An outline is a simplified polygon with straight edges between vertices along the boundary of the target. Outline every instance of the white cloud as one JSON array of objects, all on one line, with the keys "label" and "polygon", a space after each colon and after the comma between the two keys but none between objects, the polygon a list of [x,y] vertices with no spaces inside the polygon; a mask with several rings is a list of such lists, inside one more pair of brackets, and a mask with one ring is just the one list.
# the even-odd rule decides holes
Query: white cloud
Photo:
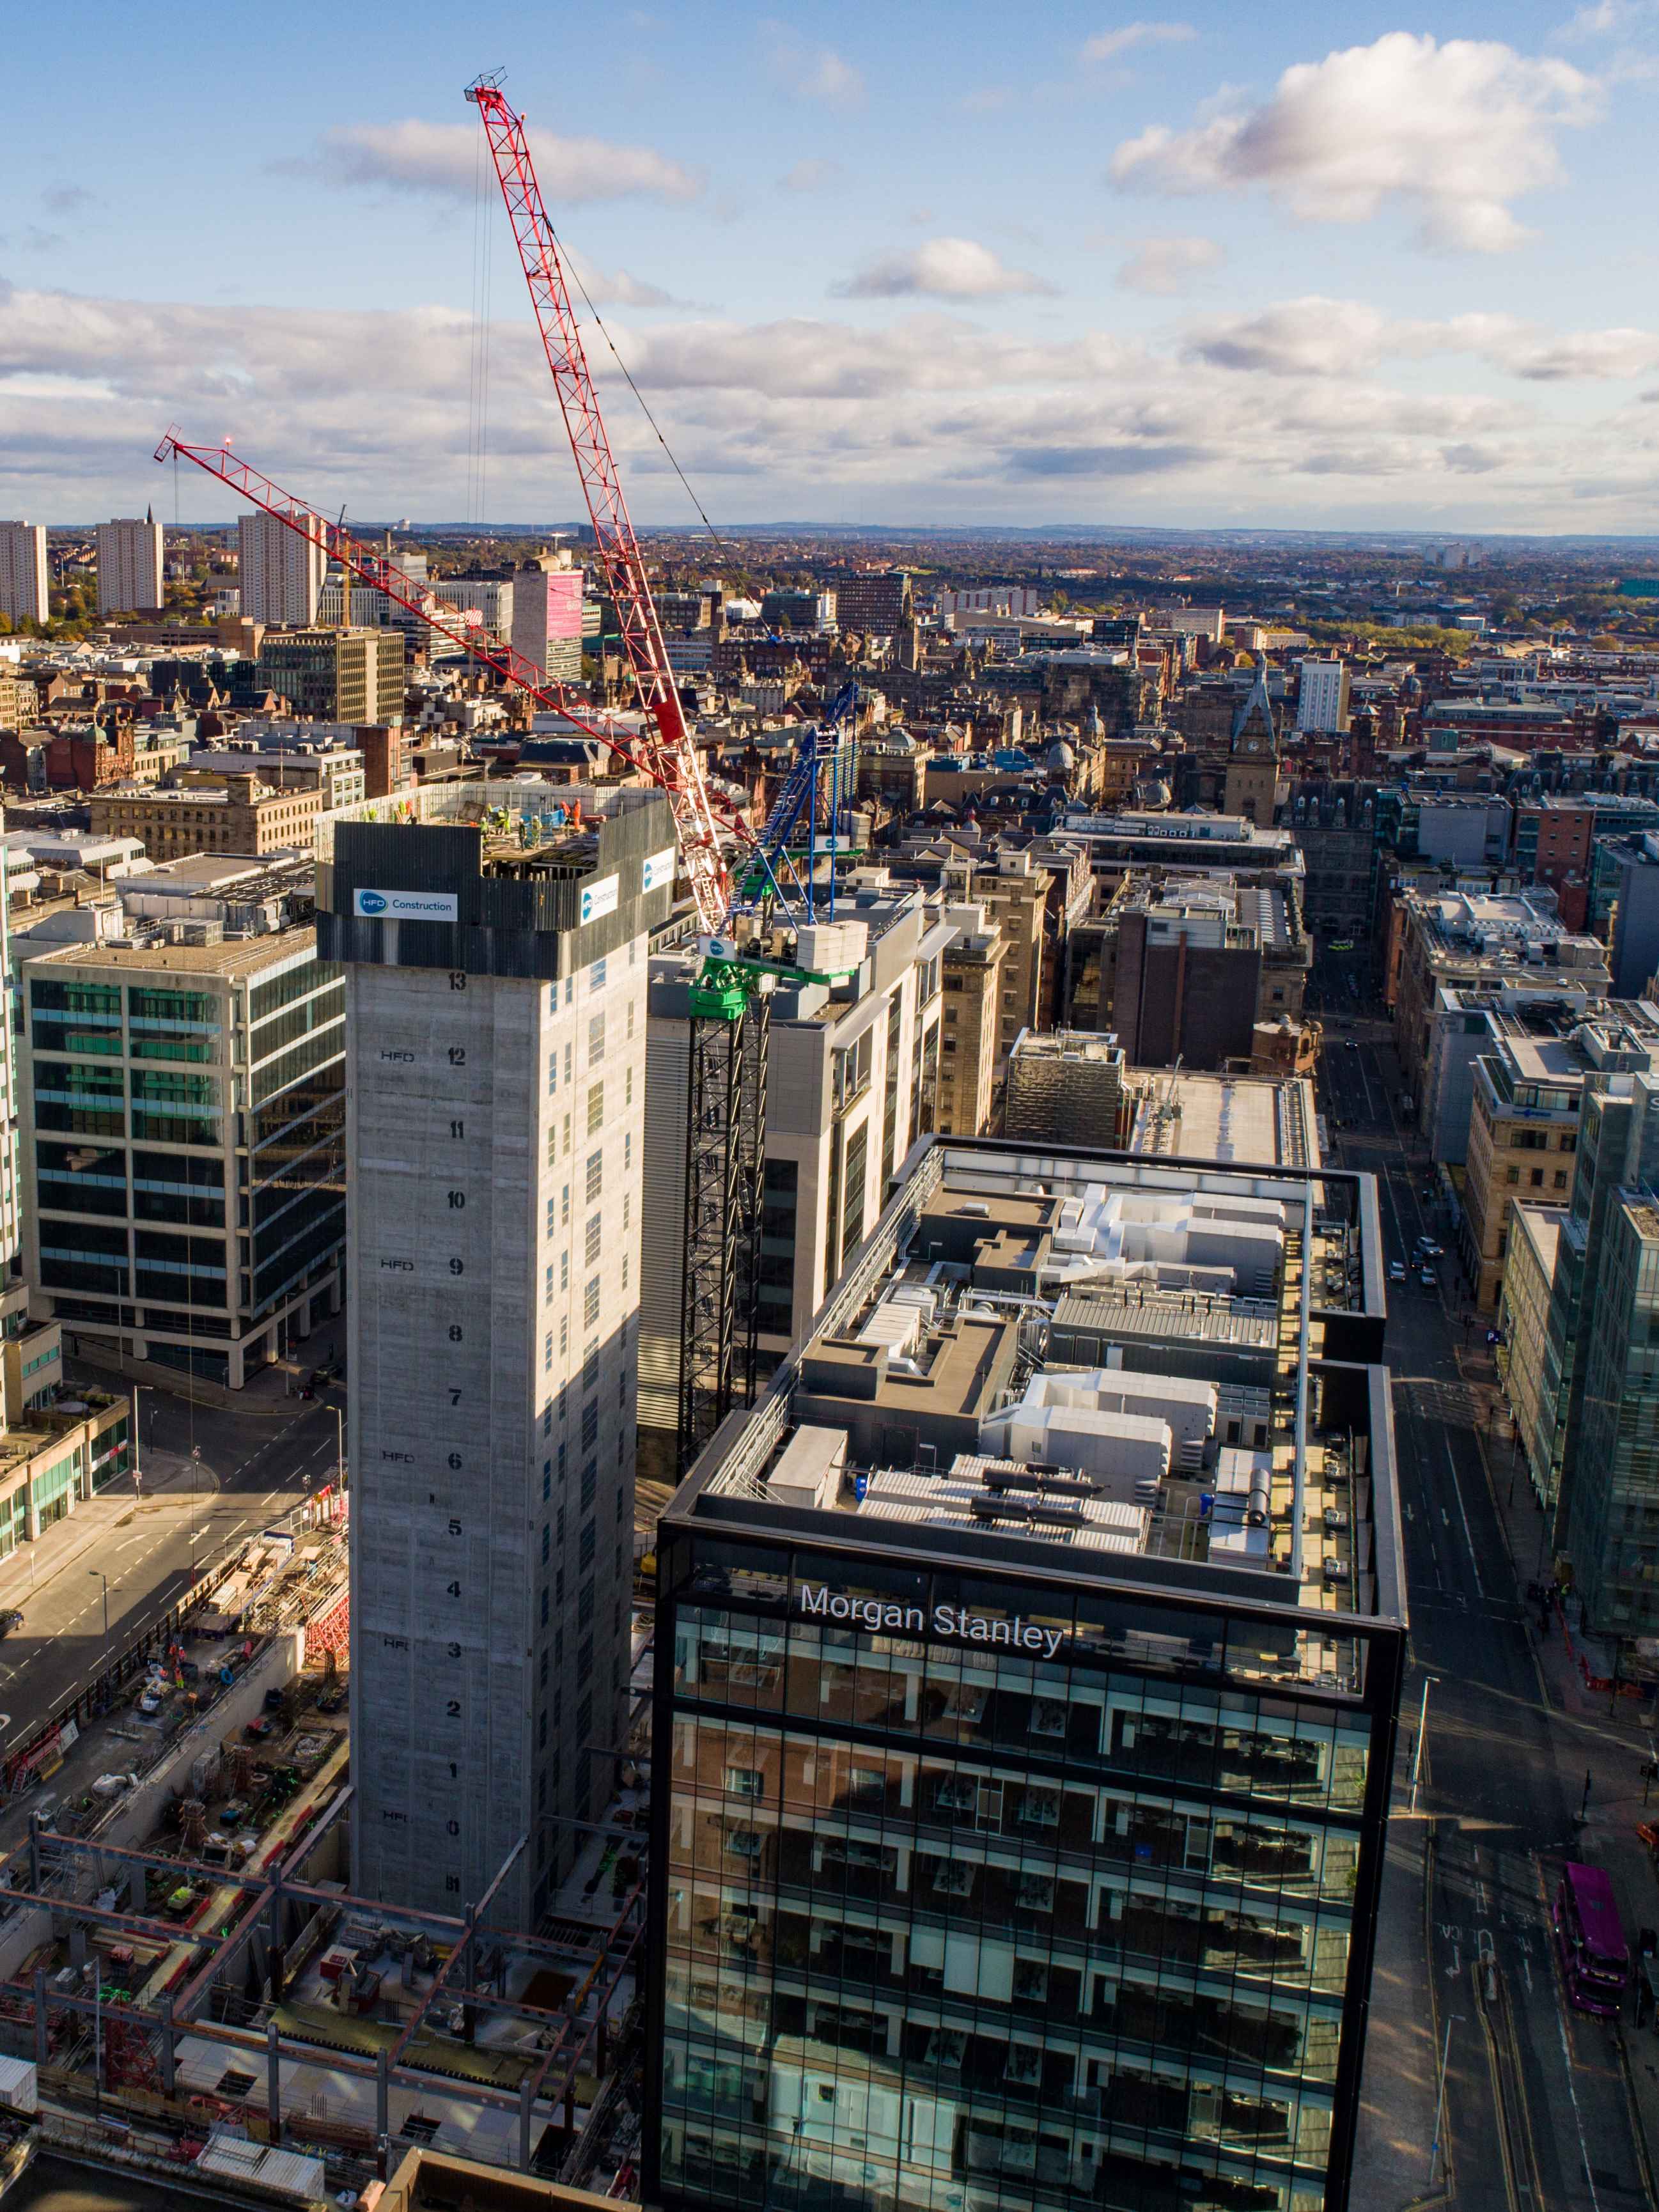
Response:
[{"label": "white cloud", "polygon": [[1145,46],[1192,41],[1197,35],[1193,27],[1182,22],[1138,21],[1093,37],[1085,42],[1084,58],[1098,63],[1115,59],[1127,52]]},{"label": "white cloud", "polygon": [[[830,315],[754,324],[684,315],[614,322],[615,341],[712,514],[733,521],[828,514],[850,495],[884,519],[1041,521],[1064,515],[1162,520],[1248,514],[1255,521],[1449,515],[1469,527],[1475,483],[1482,515],[1498,526],[1574,527],[1579,496],[1594,496],[1601,522],[1645,529],[1659,471],[1659,425],[1633,386],[1608,413],[1593,381],[1540,392],[1540,379],[1624,375],[1643,350],[1659,365],[1659,344],[1637,331],[1553,333],[1507,317],[1394,322],[1357,302],[1292,301],[1146,345],[1101,332],[1054,341],[939,309],[900,313],[878,331]],[[428,307],[399,313],[136,301],[0,285],[0,464],[25,512],[59,522],[125,511],[154,482],[148,455],[163,423],[210,444],[234,434],[237,452],[323,508],[447,519],[466,512],[471,324],[465,313]],[[581,507],[533,328],[520,317],[492,331],[490,512],[502,521],[567,519]],[[654,437],[596,346],[607,424],[636,514],[647,524],[690,519]],[[1480,391],[1436,388],[1432,361],[1461,353],[1507,372]],[[234,513],[229,496],[185,475],[183,511],[199,517]],[[1395,359],[1414,362],[1409,380],[1389,380]]]},{"label": "white cloud", "polygon": [[1029,270],[1006,265],[988,247],[968,239],[944,237],[929,240],[915,248],[879,258],[831,289],[839,296],[862,298],[931,297],[954,300],[997,297],[1012,294],[1050,293],[1054,288]]},{"label": "white cloud", "polygon": [[860,71],[830,46],[813,45],[787,24],[770,19],[763,21],[760,29],[766,66],[774,82],[790,94],[840,108],[858,106],[864,99],[865,87]]},{"label": "white cloud", "polygon": [[1659,333],[1624,327],[1553,335],[1515,316],[1471,312],[1440,320],[1392,319],[1361,302],[1313,295],[1275,303],[1249,315],[1221,318],[1194,327],[1186,336],[1186,358],[1230,372],[1287,377],[1349,377],[1374,374],[1389,358],[1423,359],[1442,354],[1473,356],[1503,374],[1531,383],[1630,380],[1647,374],[1659,363]]},{"label": "white cloud", "polygon": [[842,164],[829,157],[803,157],[779,180],[781,189],[795,193],[810,194],[830,189],[839,183],[843,174]]},{"label": "white cloud", "polygon": [[617,304],[641,308],[684,305],[662,289],[637,278],[624,269],[602,269],[566,244],[563,247],[564,258],[579,277],[589,301],[595,305]]},{"label": "white cloud", "polygon": [[[479,137],[476,126],[410,119],[387,125],[343,125],[326,131],[319,142],[319,155],[324,173],[345,182],[428,194],[471,203],[478,172]],[[560,206],[636,194],[678,202],[696,198],[703,188],[701,175],[651,149],[532,131],[528,141],[544,198],[556,215]]]},{"label": "white cloud", "polygon": [[1112,179],[1127,188],[1180,194],[1262,186],[1279,196],[1299,221],[1356,222],[1371,218],[1386,200],[1397,198],[1419,210],[1419,242],[1433,248],[1492,252],[1513,246],[1523,234],[1509,204],[1561,175],[1557,133],[1589,122],[1598,104],[1593,82],[1564,60],[1525,58],[1498,41],[1449,40],[1398,32],[1285,70],[1272,96],[1260,106],[1215,116],[1182,132],[1155,125],[1118,147],[1109,167]]},{"label": "white cloud", "polygon": [[1580,5],[1570,20],[1553,34],[1560,43],[1579,43],[1603,38],[1620,36],[1652,21],[1655,11],[1653,0],[1590,0],[1590,4]]},{"label": "white cloud", "polygon": [[1188,280],[1218,265],[1223,258],[1218,243],[1201,236],[1152,236],[1140,240],[1134,252],[1118,267],[1115,282],[1125,289],[1158,295],[1170,295],[1182,290]]}]

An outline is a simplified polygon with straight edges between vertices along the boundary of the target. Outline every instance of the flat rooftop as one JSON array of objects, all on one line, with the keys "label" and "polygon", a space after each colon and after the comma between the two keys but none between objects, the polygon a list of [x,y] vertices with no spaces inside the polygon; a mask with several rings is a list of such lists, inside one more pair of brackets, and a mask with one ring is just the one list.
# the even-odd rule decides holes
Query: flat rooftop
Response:
[{"label": "flat rooftop", "polygon": [[174,944],[140,946],[105,942],[71,945],[29,957],[31,965],[48,965],[217,976],[231,981],[260,973],[279,958],[285,960],[315,948],[316,929],[308,924],[248,939],[203,945]]},{"label": "flat rooftop", "polygon": [[1209,1157],[1218,1162],[1267,1166],[1316,1167],[1322,1164],[1313,1085],[1305,1077],[1241,1077],[1195,1073],[1130,1070],[1126,1079],[1132,1087],[1144,1086],[1127,1146],[1133,1153]]},{"label": "flat rooftop", "polygon": [[1404,1619],[1388,1376],[1380,1364],[1382,1249],[1370,1177],[1225,1170],[1216,1161],[1143,1161],[1013,1144],[930,1140],[917,1151],[878,1227],[807,1338],[791,1352],[757,1408],[727,1423],[674,1497],[667,1519],[756,1520],[776,1536],[781,1510],[799,1541],[873,1543],[975,1565],[1174,1587],[1291,1608],[1324,1625],[1301,1644],[1297,1676],[1330,1675],[1343,1618]]}]

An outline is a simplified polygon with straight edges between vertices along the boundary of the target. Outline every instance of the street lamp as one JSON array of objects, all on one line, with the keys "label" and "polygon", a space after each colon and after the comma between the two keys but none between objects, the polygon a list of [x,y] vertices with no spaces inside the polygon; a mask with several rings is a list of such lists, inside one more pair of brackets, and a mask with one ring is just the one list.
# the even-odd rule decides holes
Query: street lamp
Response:
[{"label": "street lamp", "polygon": [[108,1607],[109,1587],[106,1574],[101,1570],[88,1570],[89,1576],[100,1581],[102,1588],[104,1634],[104,1673],[107,1679],[110,1670],[110,1636]]},{"label": "street lamp", "polygon": [[132,1472],[136,1496],[142,1498],[142,1471],[141,1458],[142,1422],[140,1401],[142,1386],[134,1384],[131,1392],[132,1421]]},{"label": "street lamp", "polygon": [[1426,1721],[1426,1709],[1430,1686],[1437,1683],[1440,1678],[1425,1676],[1419,1707],[1419,1717],[1411,1773],[1409,1810],[1415,1813]]},{"label": "street lamp", "polygon": [[1448,2019],[1441,2057],[1435,2119],[1427,2186],[1431,2186],[1439,2155],[1441,2125],[1443,2113],[1446,2077],[1452,2027],[1464,2021],[1466,2015],[1452,2015]]}]

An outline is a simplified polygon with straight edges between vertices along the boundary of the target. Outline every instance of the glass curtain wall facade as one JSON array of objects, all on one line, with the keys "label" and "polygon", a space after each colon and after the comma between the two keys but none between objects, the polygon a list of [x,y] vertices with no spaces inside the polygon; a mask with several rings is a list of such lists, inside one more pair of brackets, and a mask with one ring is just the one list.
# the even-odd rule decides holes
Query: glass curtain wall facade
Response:
[{"label": "glass curtain wall facade", "polygon": [[240,1386],[246,1359],[315,1293],[337,1304],[337,1264],[343,1237],[343,977],[338,969],[274,939],[264,969],[244,975],[167,974],[154,957],[93,976],[67,973],[52,958],[27,963],[25,1059],[33,1195],[33,1279],[53,1318],[125,1343],[142,1357]]},{"label": "glass curtain wall facade", "polygon": [[651,2075],[660,2109],[647,2118],[645,2195],[670,2207],[838,2208],[847,2212],[1015,2212],[1089,2204],[1158,2212],[1208,2206],[1306,2212],[1345,2203],[1402,1646],[1399,1627],[1284,1611],[1050,1575],[718,1538],[665,1526],[660,1538],[656,1743],[671,1760],[655,1790]]}]

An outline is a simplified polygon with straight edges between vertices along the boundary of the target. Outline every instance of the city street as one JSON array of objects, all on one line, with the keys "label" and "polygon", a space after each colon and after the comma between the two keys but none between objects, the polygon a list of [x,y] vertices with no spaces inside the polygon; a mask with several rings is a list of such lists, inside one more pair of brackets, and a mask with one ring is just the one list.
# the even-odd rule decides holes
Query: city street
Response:
[{"label": "city street", "polygon": [[[1401,1732],[1402,1772],[1411,1754],[1425,1676],[1431,1679],[1419,1821],[1408,1825],[1397,1794],[1395,1826],[1426,1849],[1424,1916],[1429,1936],[1421,2006],[1432,2008],[1435,2057],[1445,2051],[1445,2143],[1459,2204],[1500,2212],[1546,2205],[1559,2212],[1623,2212],[1648,2202],[1614,2028],[1566,2005],[1547,1916],[1561,1859],[1572,1856],[1586,1756],[1608,1761],[1607,1747],[1550,1703],[1520,1589],[1539,1571],[1534,1558],[1511,1559],[1517,1528],[1527,1545],[1543,1530],[1521,1474],[1517,1504],[1508,1510],[1510,1464],[1506,1420],[1490,1422],[1491,1391],[1467,1371],[1485,1358],[1484,1325],[1464,1326],[1465,1304],[1449,1223],[1432,1199],[1426,1158],[1399,1119],[1402,1080],[1387,1022],[1361,1015],[1328,1019],[1321,1100],[1338,1160],[1378,1175],[1387,1259],[1409,1261],[1417,1237],[1427,1233],[1447,1247],[1432,1293],[1416,1277],[1390,1284],[1389,1333],[1412,1632]],[[1492,1433],[1503,1504],[1489,1477],[1482,1440]],[[1388,2084],[1368,2081],[1368,2105],[1385,2104]],[[1424,2143],[1418,2190],[1427,2185],[1430,2143]],[[1619,1759],[1632,1759],[1627,1739],[1612,1738]]]},{"label": "city street", "polygon": [[[336,1407],[344,1408],[344,1388],[337,1385],[309,1402],[285,1397],[275,1377],[248,1391],[246,1408],[200,1404],[144,1386],[141,1393],[143,1495],[125,1480],[83,1505],[0,1566],[0,1608],[21,1610],[25,1620],[0,1645],[0,1758],[25,1743],[47,1716],[99,1673],[106,1654],[105,1577],[107,1581],[107,1647],[117,1651],[187,1591],[193,1581],[272,1520],[335,1479],[338,1443]],[[82,1362],[69,1362],[72,1378],[117,1390],[131,1389],[126,1378]]]}]

